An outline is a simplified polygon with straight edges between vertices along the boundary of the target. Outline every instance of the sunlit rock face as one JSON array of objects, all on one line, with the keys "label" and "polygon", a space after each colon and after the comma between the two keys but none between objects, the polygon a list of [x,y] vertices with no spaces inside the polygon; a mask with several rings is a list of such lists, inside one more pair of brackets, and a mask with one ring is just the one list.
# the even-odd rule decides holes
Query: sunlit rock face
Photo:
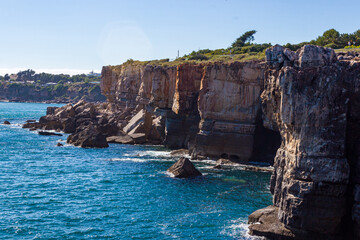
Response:
[{"label": "sunlit rock face", "polygon": [[[137,64],[125,64],[113,67],[104,67],[102,73],[103,79],[101,84],[103,92],[108,98],[109,102],[116,104],[122,111],[132,116],[136,115],[141,108],[153,113],[153,117],[156,121],[158,131],[161,136],[161,142],[171,148],[188,148],[193,158],[204,157],[211,157],[215,158],[224,157],[232,158],[239,161],[247,161],[254,156],[254,146],[261,145],[256,152],[261,154],[260,162],[265,159],[264,154],[269,153],[274,153],[279,145],[271,146],[272,135],[265,132],[261,125],[260,100],[260,94],[263,88],[263,82],[264,64],[255,61],[244,63],[238,62],[230,63],[182,64],[172,67]],[[267,158],[272,160],[274,156],[270,154]],[[270,141],[260,142],[262,138]],[[255,135],[259,136],[257,142]],[[275,143],[279,142],[278,138]]]},{"label": "sunlit rock face", "polygon": [[281,231],[271,223],[263,221],[250,227],[251,233],[280,239],[282,234],[303,239],[357,239],[359,235],[359,161],[360,133],[358,125],[360,107],[359,103],[360,59],[355,55],[349,60],[339,60],[332,49],[308,45],[302,48],[295,53],[280,46],[274,46],[266,51],[267,65],[264,80],[264,90],[261,96],[263,107],[263,120],[266,127],[280,131],[282,142],[274,161],[274,172],[271,178],[271,191],[274,196],[274,204],[278,222],[277,227],[283,226]]},{"label": "sunlit rock face", "polygon": [[193,154],[195,156],[199,155],[217,157],[230,157],[240,161],[246,161],[250,159],[252,155],[254,142],[254,136],[256,125],[256,118],[260,111],[260,96],[263,86],[263,68],[261,64],[257,62],[252,62],[244,63],[236,62],[227,64],[221,63],[217,63],[205,66],[202,77],[198,100],[198,107],[201,119],[199,127],[200,130],[196,137],[195,148]]}]

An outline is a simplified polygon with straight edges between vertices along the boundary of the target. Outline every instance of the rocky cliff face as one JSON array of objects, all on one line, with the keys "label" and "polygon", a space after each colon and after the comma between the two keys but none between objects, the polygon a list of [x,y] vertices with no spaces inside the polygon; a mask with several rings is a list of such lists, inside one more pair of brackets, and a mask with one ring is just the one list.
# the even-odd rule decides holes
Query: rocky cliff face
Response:
[{"label": "rocky cliff face", "polygon": [[249,217],[250,222],[261,223],[250,226],[250,230],[254,234],[266,236],[276,239],[292,238],[305,239],[352,239],[359,238],[359,150],[360,132],[358,126],[354,123],[359,121],[360,77],[360,59],[354,56],[348,60],[338,59],[334,51],[330,49],[307,45],[295,53],[276,45],[266,51],[267,67],[265,74],[265,87],[261,96],[263,104],[264,124],[267,128],[279,130],[282,138],[282,143],[276,154],[274,165],[275,170],[271,178],[271,191],[274,196],[274,207],[258,211]]},{"label": "rocky cliff face", "polygon": [[196,136],[193,156],[201,155],[205,156],[233,158],[239,160],[247,161],[251,158],[253,149],[256,124],[256,118],[260,111],[260,96],[263,86],[263,66],[257,62],[244,63],[236,62],[231,64],[217,63],[205,66],[202,77],[198,100],[198,109],[201,117],[201,121],[199,126],[200,130]]},{"label": "rocky cliff face", "polygon": [[258,62],[252,62],[244,63],[237,62],[231,63],[183,64],[173,67],[127,64],[114,67],[104,67],[102,73],[103,79],[101,85],[103,92],[107,97],[109,101],[116,104],[126,111],[130,110],[134,116],[141,108],[153,114],[153,120],[157,119],[163,143],[172,148],[189,148],[193,158],[205,157],[209,156],[215,158],[225,157],[240,161],[247,161],[256,155],[254,151],[262,139],[269,139],[268,144],[262,144],[262,150],[261,159],[255,159],[263,161],[267,158],[263,155],[270,155],[269,159],[273,159],[273,155],[277,148],[278,134],[272,131],[263,129],[260,117],[260,94],[263,88],[264,65]]}]

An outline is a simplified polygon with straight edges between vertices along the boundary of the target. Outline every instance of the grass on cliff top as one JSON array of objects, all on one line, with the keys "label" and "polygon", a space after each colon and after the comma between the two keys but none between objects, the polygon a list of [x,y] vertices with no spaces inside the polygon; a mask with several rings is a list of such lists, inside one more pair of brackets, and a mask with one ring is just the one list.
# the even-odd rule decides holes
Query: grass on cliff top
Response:
[{"label": "grass on cliff top", "polygon": [[149,65],[158,66],[171,67],[175,67],[181,64],[196,64],[218,62],[230,63],[233,62],[259,61],[263,61],[265,58],[265,52],[254,53],[249,53],[242,54],[224,55],[205,55],[206,59],[201,60],[197,59],[193,59],[191,60],[185,57],[178,58],[172,61],[168,59],[153,60],[147,61],[142,61],[130,59],[123,63],[122,65],[110,66],[114,71],[121,71],[121,66],[132,65],[144,65],[142,66]]},{"label": "grass on cliff top", "polygon": [[333,50],[337,53],[341,53],[344,52],[342,53],[351,52],[359,52],[360,54],[360,48],[343,48],[341,49],[335,49]]}]

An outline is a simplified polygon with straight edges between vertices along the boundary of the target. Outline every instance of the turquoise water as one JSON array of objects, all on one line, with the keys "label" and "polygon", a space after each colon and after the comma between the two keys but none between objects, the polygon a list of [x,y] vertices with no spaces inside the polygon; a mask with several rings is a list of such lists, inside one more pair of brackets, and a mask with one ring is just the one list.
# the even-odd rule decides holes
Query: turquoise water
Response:
[{"label": "turquoise water", "polygon": [[255,210],[271,204],[271,196],[269,192],[269,173],[253,172],[234,170],[228,171],[211,169],[211,163],[195,162],[196,166],[205,176],[193,179],[174,179],[166,174],[166,170],[177,159],[170,156],[168,150],[160,147],[119,145],[112,144],[106,149],[83,149],[67,145],[63,147],[56,147],[56,142],[67,137],[41,136],[20,127],[21,123],[28,119],[36,119],[45,114],[48,104],[18,103],[0,103],[0,121],[8,120],[15,125],[0,125],[0,239],[247,239],[247,216]]}]

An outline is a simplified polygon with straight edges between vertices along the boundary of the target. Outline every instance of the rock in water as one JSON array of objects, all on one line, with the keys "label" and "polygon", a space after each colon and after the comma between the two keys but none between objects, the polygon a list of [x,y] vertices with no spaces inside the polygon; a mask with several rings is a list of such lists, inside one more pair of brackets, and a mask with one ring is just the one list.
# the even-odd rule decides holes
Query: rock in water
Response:
[{"label": "rock in water", "polygon": [[39,131],[38,133],[39,135],[52,136],[62,136],[62,134],[51,132],[43,131]]},{"label": "rock in water", "polygon": [[10,122],[6,120],[6,121],[3,122],[3,124],[8,125],[10,125]]},{"label": "rock in water", "polygon": [[59,146],[63,146],[63,144],[59,142],[58,142],[56,146],[61,147]]},{"label": "rock in water", "polygon": [[80,128],[74,133],[70,135],[67,139],[67,143],[73,144],[73,145],[82,147],[83,148],[104,148],[109,147],[109,146],[106,140],[106,137],[98,131],[96,127],[92,125],[88,126],[80,129]]},{"label": "rock in water", "polygon": [[179,178],[187,178],[199,176],[203,175],[199,172],[188,158],[181,157],[175,164],[173,164],[167,171],[175,175],[174,176],[174,177]]}]

